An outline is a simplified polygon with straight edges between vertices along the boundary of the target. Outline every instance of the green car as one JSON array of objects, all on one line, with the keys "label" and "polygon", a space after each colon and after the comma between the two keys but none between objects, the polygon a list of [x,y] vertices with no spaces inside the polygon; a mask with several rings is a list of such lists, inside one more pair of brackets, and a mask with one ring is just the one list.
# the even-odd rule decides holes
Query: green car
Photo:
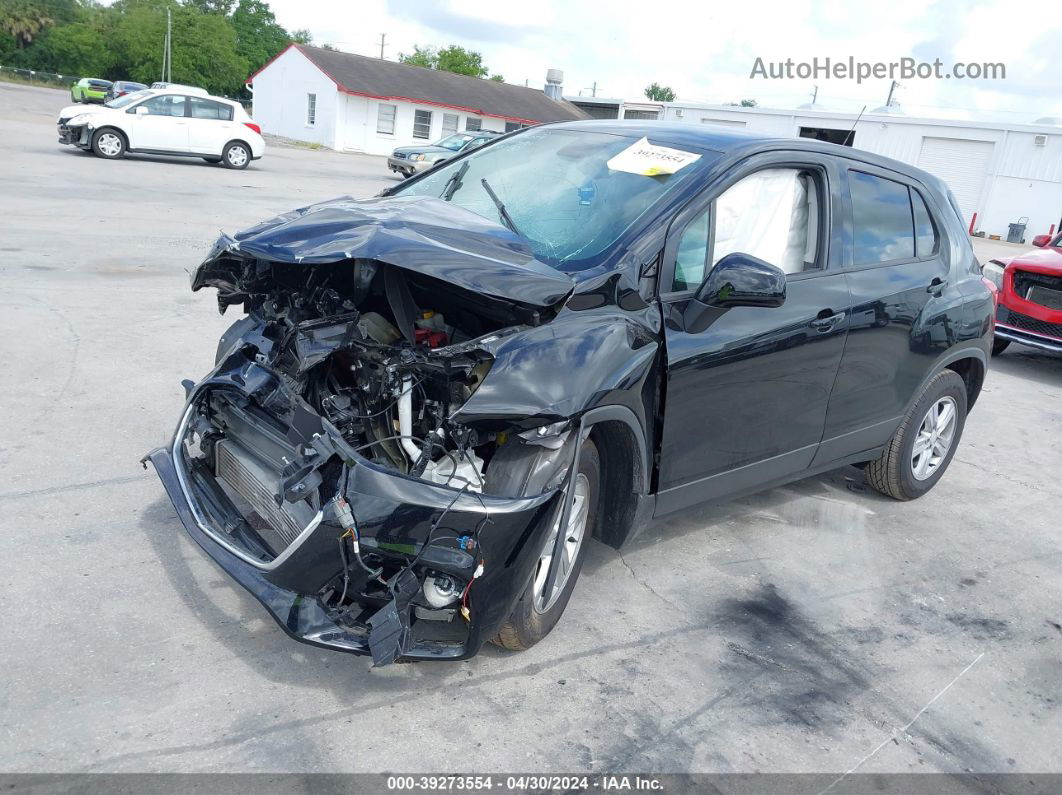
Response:
[{"label": "green car", "polygon": [[94,78],[82,78],[71,86],[71,98],[74,103],[95,102],[104,103],[107,91],[112,87],[112,82],[106,80]]}]

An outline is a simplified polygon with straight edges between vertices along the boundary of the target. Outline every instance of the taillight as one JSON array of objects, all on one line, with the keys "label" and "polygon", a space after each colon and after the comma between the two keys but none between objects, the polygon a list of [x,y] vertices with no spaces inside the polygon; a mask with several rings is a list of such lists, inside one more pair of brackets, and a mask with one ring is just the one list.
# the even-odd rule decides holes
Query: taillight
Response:
[{"label": "taillight", "polygon": [[261,133],[261,127],[255,123],[247,122],[242,123],[256,133],[260,135]]}]

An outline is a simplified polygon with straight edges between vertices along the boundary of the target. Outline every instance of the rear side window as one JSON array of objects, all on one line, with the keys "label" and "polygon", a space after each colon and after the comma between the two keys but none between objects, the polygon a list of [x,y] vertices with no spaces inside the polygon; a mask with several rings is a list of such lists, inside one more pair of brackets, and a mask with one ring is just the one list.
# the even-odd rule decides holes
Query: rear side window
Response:
[{"label": "rear side window", "polygon": [[233,116],[233,110],[231,106],[210,100],[194,97],[190,97],[192,118],[231,121]]},{"label": "rear side window", "polygon": [[936,252],[938,245],[937,233],[924,199],[917,190],[911,189],[910,193],[913,210],[916,242],[916,253],[918,257],[930,256]]},{"label": "rear side window", "polygon": [[914,259],[915,255],[915,240],[910,197],[907,185],[858,171],[849,171],[849,182],[852,202],[854,229],[854,241],[853,264],[858,265],[867,265],[906,259]]}]

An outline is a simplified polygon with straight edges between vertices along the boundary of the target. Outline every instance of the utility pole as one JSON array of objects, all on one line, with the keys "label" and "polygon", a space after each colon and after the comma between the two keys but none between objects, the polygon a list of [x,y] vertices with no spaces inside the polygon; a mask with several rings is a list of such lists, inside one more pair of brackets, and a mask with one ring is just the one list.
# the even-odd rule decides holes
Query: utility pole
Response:
[{"label": "utility pole", "polygon": [[386,33],[381,33],[380,36],[379,47],[380,45],[380,53],[379,58],[384,60],[384,54],[386,37]]},{"label": "utility pole", "polygon": [[814,105],[817,101],[818,86],[814,84],[813,88],[812,99],[812,104]]},{"label": "utility pole", "polygon": [[597,87],[597,83],[598,82],[594,81],[591,87],[588,87],[584,90],[590,89],[592,93],[591,94],[592,97],[596,97]]},{"label": "utility pole", "polygon": [[894,93],[895,88],[900,87],[900,85],[897,81],[893,80],[891,83],[886,103],[886,107],[892,106],[893,91]]},{"label": "utility pole", "polygon": [[162,70],[160,78],[163,82],[172,82],[172,58],[171,43],[172,27],[171,12],[169,8],[167,10],[167,28],[164,43],[164,49],[162,65]]}]

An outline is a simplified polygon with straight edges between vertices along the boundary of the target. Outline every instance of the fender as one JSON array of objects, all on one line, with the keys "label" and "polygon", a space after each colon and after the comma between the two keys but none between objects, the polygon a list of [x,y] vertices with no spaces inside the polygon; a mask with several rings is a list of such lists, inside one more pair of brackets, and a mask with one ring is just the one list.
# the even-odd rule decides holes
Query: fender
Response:
[{"label": "fender", "polygon": [[898,420],[897,424],[908,414],[928,383],[951,364],[962,359],[969,358],[977,359],[987,374],[989,360],[985,350],[974,341],[970,341],[948,351],[937,360],[926,376],[919,384],[904,407],[904,412]]},{"label": "fender", "polygon": [[583,425],[588,428],[596,424],[608,421],[619,421],[626,425],[634,435],[641,463],[641,484],[640,493],[647,494],[649,490],[649,474],[651,470],[651,461],[644,431],[635,413],[627,406],[616,404],[601,406],[589,410],[583,416]]}]

